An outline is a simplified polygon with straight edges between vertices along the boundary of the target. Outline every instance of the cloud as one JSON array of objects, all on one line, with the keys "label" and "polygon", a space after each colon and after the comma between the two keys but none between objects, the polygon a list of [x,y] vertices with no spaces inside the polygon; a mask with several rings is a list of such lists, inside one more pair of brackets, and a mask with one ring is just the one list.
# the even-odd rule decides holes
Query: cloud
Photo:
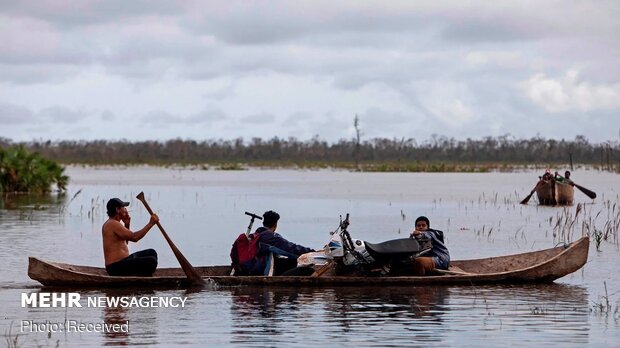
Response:
[{"label": "cloud", "polygon": [[412,101],[419,111],[424,116],[439,121],[443,130],[450,129],[457,129],[474,124],[479,118],[475,109],[479,107],[476,101],[476,95],[469,84],[462,82],[457,82],[450,80],[439,80],[431,82],[413,84],[410,90],[415,96]]},{"label": "cloud", "polygon": [[52,23],[56,26],[65,30],[75,30],[81,27],[86,27],[110,22],[123,21],[129,18],[152,15],[167,16],[178,14],[184,8],[176,3],[164,0],[138,0],[134,1],[112,0],[105,1],[91,0],[72,0],[66,1],[44,0],[24,0],[17,2],[0,2],[0,12],[10,14],[14,16],[28,16]]},{"label": "cloud", "polygon": [[554,78],[548,77],[544,74],[538,74],[534,75],[520,84],[523,91],[531,101],[548,111],[552,113],[571,111],[587,111],[616,109],[620,108],[620,83],[606,84],[593,84],[589,82],[580,80],[578,71],[570,70],[562,78]]},{"label": "cloud", "polygon": [[189,116],[176,115],[164,110],[154,110],[147,113],[141,117],[141,120],[150,124],[155,127],[160,127],[165,124],[168,127],[182,125],[199,125],[210,124],[217,121],[225,120],[227,116],[222,110],[214,107],[210,107]]},{"label": "cloud", "polygon": [[255,114],[247,116],[241,119],[241,123],[254,124],[266,124],[271,123],[275,121],[275,117],[273,114],[267,113],[258,113],[260,114]]},{"label": "cloud", "polygon": [[236,94],[234,88],[234,84],[229,82],[225,86],[217,88],[214,90],[206,92],[203,95],[205,99],[211,100],[215,100],[219,101],[234,97]]},{"label": "cloud", "polygon": [[42,63],[56,60],[59,53],[58,47],[61,40],[60,33],[47,22],[35,19],[18,17],[20,18],[15,18],[0,14],[0,40],[3,44],[0,47],[0,63],[15,65],[19,65],[37,63]]},{"label": "cloud", "polygon": [[53,106],[44,109],[38,112],[38,116],[43,120],[47,120],[51,121],[55,123],[74,123],[83,119],[90,115],[89,113],[81,110],[72,110],[68,108],[61,106]]},{"label": "cloud", "polygon": [[[614,1],[587,2],[481,1],[353,1],[302,0],[290,2],[207,1],[87,0],[75,1],[27,0],[0,2],[0,93],[2,100],[0,119],[23,128],[18,132],[6,130],[0,135],[31,136],[22,120],[49,126],[56,118],[61,124],[55,131],[58,137],[74,137],[66,125],[91,127],[90,136],[112,119],[123,119],[132,124],[121,135],[133,139],[207,136],[230,138],[271,135],[309,138],[315,135],[331,140],[353,136],[352,121],[355,114],[360,115],[366,136],[398,137],[432,133],[472,137],[509,133],[527,136],[536,131],[545,134],[556,127],[549,114],[575,115],[587,112],[588,121],[574,116],[573,128],[565,127],[565,132],[583,132],[601,139],[618,136],[606,127],[596,127],[588,120],[607,120],[619,110],[620,65],[615,60],[619,56],[620,6]],[[147,120],[159,129],[143,130],[139,122]],[[572,70],[580,71],[573,76],[565,72]]]},{"label": "cloud", "polygon": [[10,125],[27,124],[33,122],[35,118],[32,111],[23,106],[17,105],[10,103],[4,103],[0,102],[0,124]]},{"label": "cloud", "polygon": [[101,114],[101,120],[104,121],[108,122],[116,120],[116,115],[112,112],[109,110],[104,110]]},{"label": "cloud", "polygon": [[488,51],[478,50],[465,53],[465,60],[472,68],[483,69],[488,69],[494,67],[501,69],[508,69],[512,70],[527,67],[527,59],[519,51],[513,50],[508,50]]},{"label": "cloud", "polygon": [[546,35],[546,31],[540,29],[535,27],[535,23],[528,23],[511,20],[512,21],[506,21],[500,16],[492,18],[471,18],[457,19],[449,23],[442,31],[442,35],[446,40],[470,43],[499,42],[526,40],[534,40],[539,39]]},{"label": "cloud", "polygon": [[295,112],[291,114],[282,122],[283,127],[284,126],[291,127],[295,127],[305,120],[309,119],[311,116],[310,114],[303,112]]},{"label": "cloud", "polygon": [[216,107],[209,107],[201,111],[192,115],[187,119],[188,123],[211,123],[219,121],[225,121],[228,116],[224,111]]}]

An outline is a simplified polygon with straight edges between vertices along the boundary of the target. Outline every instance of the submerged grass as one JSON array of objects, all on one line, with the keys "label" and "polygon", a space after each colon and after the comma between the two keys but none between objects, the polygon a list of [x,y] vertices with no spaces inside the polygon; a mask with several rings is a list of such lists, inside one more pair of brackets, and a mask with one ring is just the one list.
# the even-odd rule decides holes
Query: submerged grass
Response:
[{"label": "submerged grass", "polygon": [[[603,241],[618,245],[618,233],[620,229],[620,213],[617,202],[612,202],[608,200],[602,203],[602,209],[592,212],[592,206],[580,203],[575,207],[574,214],[571,207],[563,207],[561,211],[554,216],[549,217],[548,221],[553,230],[553,237],[559,241],[568,242],[574,239],[574,235],[577,229],[581,227],[581,236],[590,236],[594,242],[597,250],[601,252],[601,245]],[[607,217],[602,226],[596,221],[603,216]]]},{"label": "submerged grass", "polygon": [[12,321],[8,329],[6,330],[5,331],[4,335],[5,339],[6,347],[12,348],[16,348],[21,347],[21,343],[19,341],[20,335],[16,333],[14,335],[12,331],[13,327],[13,323]]},{"label": "submerged grass", "polygon": [[620,318],[620,308],[618,304],[614,304],[610,303],[610,296],[607,289],[607,285],[605,281],[602,283],[604,284],[605,294],[600,297],[600,301],[593,301],[590,311],[595,314],[606,317],[612,317],[617,322]]}]

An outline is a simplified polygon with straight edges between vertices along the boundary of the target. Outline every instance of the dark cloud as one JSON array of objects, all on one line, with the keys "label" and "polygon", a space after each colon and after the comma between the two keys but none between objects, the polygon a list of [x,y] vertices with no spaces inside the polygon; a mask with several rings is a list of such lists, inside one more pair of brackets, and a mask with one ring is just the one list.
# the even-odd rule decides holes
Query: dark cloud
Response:
[{"label": "dark cloud", "polygon": [[27,124],[33,122],[34,118],[32,111],[22,106],[9,103],[4,103],[0,102],[0,123],[6,125]]},{"label": "dark cloud", "polygon": [[449,41],[454,41],[472,44],[492,42],[504,43],[512,41],[524,41],[541,39],[549,34],[548,28],[536,28],[534,23],[507,21],[503,18],[493,18],[491,19],[480,19],[456,20],[446,24],[445,28],[442,31],[442,37]]},{"label": "dark cloud", "polygon": [[28,85],[46,83],[52,83],[63,82],[78,75],[82,68],[74,66],[62,66],[43,64],[15,65],[6,64],[0,64],[0,82],[6,82],[12,85]]},{"label": "dark cloud", "polygon": [[262,113],[258,114],[255,114],[247,116],[241,119],[241,123],[244,124],[266,124],[271,123],[275,121],[275,117],[273,114],[267,113]]},{"label": "dark cloud", "polygon": [[[317,136],[321,139],[337,140],[344,138],[350,139],[353,135],[353,116],[349,117],[340,116],[330,112],[327,113],[315,114],[309,117],[300,118],[292,125],[288,126],[281,136],[284,137],[294,137],[300,139],[309,139]],[[295,117],[300,114],[290,116],[286,123],[290,125],[291,117]]]},{"label": "dark cloud", "polygon": [[71,28],[83,26],[88,27],[96,24],[121,21],[125,19],[143,16],[169,16],[178,14],[184,9],[178,3],[164,0],[138,0],[134,1],[112,0],[105,1],[89,0],[72,0],[66,1],[44,0],[24,0],[19,2],[5,1],[0,1],[0,13],[8,14],[25,17],[31,17],[46,21],[58,27]]},{"label": "dark cloud", "polygon": [[38,114],[41,119],[50,121],[56,123],[75,123],[84,119],[89,116],[89,113],[81,110],[72,110],[68,108],[61,106],[53,106],[41,110]]},{"label": "dark cloud", "polygon": [[166,111],[160,110],[156,110],[149,112],[140,118],[143,122],[147,122],[154,127],[160,127],[163,125],[169,126],[188,125],[202,125],[225,120],[227,116],[225,112],[217,108],[211,107],[197,113],[186,116],[172,114]]},{"label": "dark cloud", "polygon": [[171,114],[165,111],[159,110],[155,110],[147,113],[141,117],[142,122],[155,123],[175,123],[182,119],[181,117]]},{"label": "dark cloud", "polygon": [[234,84],[230,83],[227,84],[227,85],[221,88],[219,88],[213,91],[206,92],[203,94],[205,99],[210,100],[215,100],[220,101],[225,99],[230,98],[235,96]]},{"label": "dark cloud", "polygon": [[188,123],[211,123],[215,122],[224,121],[228,116],[224,111],[216,107],[208,107],[202,111],[192,115],[187,119]]},{"label": "dark cloud", "polygon": [[359,115],[361,128],[362,127],[369,129],[379,129],[391,132],[396,131],[412,120],[411,115],[407,116],[397,111],[391,111],[376,107],[371,107]]},{"label": "dark cloud", "polygon": [[104,110],[101,114],[101,120],[108,122],[115,121],[116,119],[116,115],[112,112],[109,110]]},{"label": "dark cloud", "polygon": [[[240,1],[90,1],[0,1],[0,94],[5,104],[0,104],[0,120],[5,124],[76,124],[86,117],[106,121],[127,117],[124,110],[158,109],[135,118],[157,127],[162,137],[169,128],[192,135],[193,127],[214,129],[232,137],[264,134],[268,122],[272,130],[305,139],[318,134],[330,140],[351,136],[353,115],[358,111],[367,136],[398,136],[418,132],[474,137],[492,134],[529,134],[535,129],[552,133],[558,119],[569,117],[573,122],[562,126],[568,133],[591,128],[590,120],[600,126],[590,133],[603,137],[616,136],[604,122],[613,122],[608,115],[618,111],[617,97],[620,93],[620,66],[616,61],[619,54],[620,4],[616,1],[580,1],[528,3],[517,2],[401,1],[330,2],[321,0],[268,3]],[[153,105],[149,99],[163,95],[162,87],[186,97]],[[102,97],[120,89],[128,95],[115,95],[114,105],[102,105]],[[575,83],[565,82],[568,71],[580,73]],[[300,101],[298,110],[286,98]],[[277,98],[265,100],[265,90]],[[582,111],[588,118],[574,116]],[[254,94],[247,91],[262,89]]]},{"label": "dark cloud", "polygon": [[308,113],[302,112],[296,112],[288,116],[282,124],[283,126],[290,127],[295,127],[299,125],[303,120],[307,120],[311,117]]}]

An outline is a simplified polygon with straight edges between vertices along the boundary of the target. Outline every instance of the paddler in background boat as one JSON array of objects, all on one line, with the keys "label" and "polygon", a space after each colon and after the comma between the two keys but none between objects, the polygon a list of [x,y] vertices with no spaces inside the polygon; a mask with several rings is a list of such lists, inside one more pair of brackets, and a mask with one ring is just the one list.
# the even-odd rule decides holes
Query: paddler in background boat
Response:
[{"label": "paddler in background boat", "polygon": [[429,219],[424,216],[420,216],[415,221],[415,228],[409,237],[414,238],[427,238],[431,240],[431,249],[425,256],[417,257],[414,261],[414,274],[420,276],[434,274],[436,269],[448,270],[450,262],[450,257],[449,252],[444,243],[443,232],[438,230],[431,229]]},{"label": "paddler in background boat", "polygon": [[565,170],[565,175],[563,178],[556,170],[555,175],[555,179],[556,181],[572,185],[574,186],[574,184],[570,178],[571,174],[571,172],[567,170],[566,172]]},{"label": "paddler in background boat", "polygon": [[137,242],[143,238],[154,225],[160,220],[156,214],[152,214],[149,221],[141,230],[134,232],[130,231],[130,224],[131,218],[126,207],[130,204],[117,198],[113,198],[108,201],[106,206],[109,219],[103,224],[102,229],[103,244],[105,263],[107,273],[112,276],[152,276],[157,266],[157,252],[153,249],[147,249],[129,255],[128,245],[128,241]]}]

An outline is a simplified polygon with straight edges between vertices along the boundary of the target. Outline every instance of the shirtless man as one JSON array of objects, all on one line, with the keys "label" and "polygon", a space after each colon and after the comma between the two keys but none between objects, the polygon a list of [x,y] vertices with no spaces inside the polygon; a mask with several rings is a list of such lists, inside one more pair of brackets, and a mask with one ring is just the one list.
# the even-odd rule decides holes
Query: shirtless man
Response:
[{"label": "shirtless man", "polygon": [[150,220],[145,227],[138,231],[134,232],[130,231],[130,222],[131,218],[126,207],[130,204],[117,198],[113,198],[108,201],[106,206],[109,219],[102,225],[102,231],[104,255],[106,268],[107,273],[112,276],[151,276],[154,272],[157,266],[157,254],[155,250],[151,249],[143,250],[129,255],[128,245],[128,241],[137,242],[144,237],[147,233],[159,220],[156,214],[151,215]]}]

